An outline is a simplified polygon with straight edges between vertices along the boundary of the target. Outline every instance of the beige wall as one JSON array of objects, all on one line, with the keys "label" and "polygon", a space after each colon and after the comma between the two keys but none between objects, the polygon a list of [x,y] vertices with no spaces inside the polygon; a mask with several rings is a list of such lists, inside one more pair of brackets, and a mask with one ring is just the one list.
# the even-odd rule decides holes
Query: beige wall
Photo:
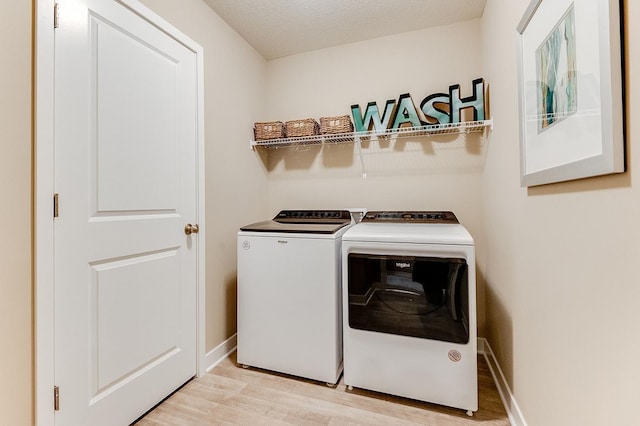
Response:
[{"label": "beige wall", "polygon": [[252,137],[251,124],[264,116],[265,82],[265,60],[222,20],[201,0],[176,1],[172,0],[142,0],[145,4],[203,47],[205,60],[205,123],[206,225],[206,343],[208,352],[235,333],[236,327],[236,233],[240,226],[253,221],[261,220],[267,215],[267,183],[265,170],[259,160],[249,148],[249,142]]},{"label": "beige wall", "polygon": [[[478,134],[466,136],[440,136],[431,138],[403,139],[388,143],[371,142],[363,146],[363,160],[368,179],[363,179],[360,158],[353,144],[333,146],[277,149],[264,156],[264,162],[269,170],[269,210],[272,215],[284,208],[338,208],[363,207],[373,210],[452,210],[471,232],[478,247],[478,263],[482,263],[482,172],[484,168],[485,146]],[[397,99],[402,93],[410,93],[417,109],[425,96],[439,92],[448,92],[449,85],[460,83],[462,96],[472,96],[472,79],[481,77],[481,56],[480,21],[474,20],[448,26],[418,31],[320,50],[270,61],[267,66],[267,119],[284,121],[303,118],[351,114],[350,105],[359,104],[363,110],[369,101],[376,101],[382,113],[386,99]],[[480,309],[478,320],[482,332],[484,322],[482,275],[480,275],[478,296]]]},{"label": "beige wall", "polygon": [[0,195],[2,199],[0,213],[0,306],[0,384],[0,424],[29,425],[32,420],[32,337],[32,333],[31,210],[31,155],[32,151],[31,108],[31,2],[22,0],[3,1],[0,23],[0,55],[3,59],[0,68],[0,128],[2,132],[0,139]]},{"label": "beige wall", "polygon": [[627,143],[628,173],[527,189],[519,187],[519,165],[517,97],[516,27],[530,0],[488,0],[482,22],[484,73],[492,83],[491,102],[496,124],[490,139],[484,178],[487,301],[487,336],[529,425],[629,425],[638,423],[637,405],[640,400],[640,332],[640,274],[637,266],[640,255],[640,177],[633,171],[640,158],[634,143],[640,134],[636,125],[640,120],[638,109],[640,87],[635,77],[640,71],[637,52],[640,30],[630,24],[640,19],[640,3],[625,0],[627,32]]}]

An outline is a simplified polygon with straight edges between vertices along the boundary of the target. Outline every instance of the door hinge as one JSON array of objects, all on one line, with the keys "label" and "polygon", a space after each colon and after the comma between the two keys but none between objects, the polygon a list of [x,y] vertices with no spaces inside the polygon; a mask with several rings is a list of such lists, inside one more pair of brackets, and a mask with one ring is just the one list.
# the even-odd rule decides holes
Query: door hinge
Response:
[{"label": "door hinge", "polygon": [[59,411],[59,386],[54,386],[54,411]]},{"label": "door hinge", "polygon": [[56,193],[54,194],[53,205],[53,217],[55,218],[59,217],[59,198],[58,193]]},{"label": "door hinge", "polygon": [[59,5],[60,4],[56,3],[54,5],[54,29],[59,27]]}]

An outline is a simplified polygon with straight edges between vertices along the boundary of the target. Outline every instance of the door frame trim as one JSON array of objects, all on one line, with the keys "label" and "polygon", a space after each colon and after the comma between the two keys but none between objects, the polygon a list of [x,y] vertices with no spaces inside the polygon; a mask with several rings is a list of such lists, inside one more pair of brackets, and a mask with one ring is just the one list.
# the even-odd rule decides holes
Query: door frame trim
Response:
[{"label": "door frame trim", "polygon": [[[34,415],[36,425],[53,425],[55,421],[53,391],[55,385],[54,334],[54,227],[53,209],[54,179],[54,77],[55,73],[54,56],[54,0],[39,0],[35,2],[34,73],[34,180],[34,247],[33,251],[34,291]],[[205,223],[204,122],[204,52],[202,47],[137,0],[112,0],[127,8],[185,46],[196,55],[197,71],[197,215],[196,220],[200,228],[200,235],[197,239],[197,313],[196,372],[199,377],[206,373],[205,310],[205,243],[206,227]]]}]

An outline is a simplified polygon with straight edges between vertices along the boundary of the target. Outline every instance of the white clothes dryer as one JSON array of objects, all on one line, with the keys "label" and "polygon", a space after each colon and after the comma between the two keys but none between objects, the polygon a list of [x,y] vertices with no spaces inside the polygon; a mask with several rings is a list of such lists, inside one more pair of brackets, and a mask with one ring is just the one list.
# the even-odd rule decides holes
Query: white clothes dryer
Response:
[{"label": "white clothes dryer", "polygon": [[343,294],[344,383],[351,388],[357,387],[463,409],[471,416],[478,408],[477,370],[476,295],[475,251],[472,237],[451,212],[368,212],[362,221],[349,229],[342,238]]}]

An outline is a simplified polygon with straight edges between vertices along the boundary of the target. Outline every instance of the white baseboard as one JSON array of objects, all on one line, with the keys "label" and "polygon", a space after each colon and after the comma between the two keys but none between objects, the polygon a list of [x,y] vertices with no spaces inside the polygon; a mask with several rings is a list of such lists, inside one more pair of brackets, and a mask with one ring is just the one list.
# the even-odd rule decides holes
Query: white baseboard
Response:
[{"label": "white baseboard", "polygon": [[236,333],[220,344],[215,348],[207,353],[205,356],[205,360],[206,372],[210,372],[213,368],[226,358],[236,349],[237,343],[237,333]]},{"label": "white baseboard", "polygon": [[502,371],[487,340],[484,338],[478,338],[478,352],[484,356],[487,362],[502,401],[512,426],[528,426],[514,396],[510,389]]},{"label": "white baseboard", "polygon": [[485,345],[486,339],[482,337],[478,337],[477,340],[477,352],[480,354],[485,355]]}]

